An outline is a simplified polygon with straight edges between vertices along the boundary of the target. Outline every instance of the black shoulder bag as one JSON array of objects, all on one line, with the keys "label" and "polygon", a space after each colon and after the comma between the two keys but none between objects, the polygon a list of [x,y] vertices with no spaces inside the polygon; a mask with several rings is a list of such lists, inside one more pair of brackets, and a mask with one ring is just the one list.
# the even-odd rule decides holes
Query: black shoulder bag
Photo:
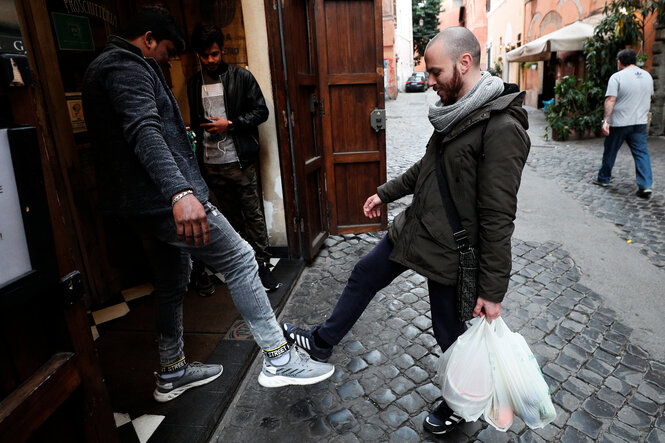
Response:
[{"label": "black shoulder bag", "polygon": [[[445,165],[441,157],[440,149],[436,149],[436,174],[439,188],[448,221],[453,231],[453,235],[456,242],[459,255],[459,260],[457,276],[456,299],[457,316],[461,322],[473,319],[473,311],[477,302],[478,260],[477,252],[469,240],[467,231],[462,227],[457,209],[452,199],[445,175]],[[484,136],[487,125],[487,121],[482,129],[481,142],[484,145]]]}]

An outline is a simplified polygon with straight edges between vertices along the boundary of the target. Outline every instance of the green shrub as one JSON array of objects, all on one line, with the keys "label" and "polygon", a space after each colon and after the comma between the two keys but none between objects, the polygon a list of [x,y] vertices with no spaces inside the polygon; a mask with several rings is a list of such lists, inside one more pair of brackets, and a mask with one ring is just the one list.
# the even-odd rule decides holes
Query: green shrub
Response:
[{"label": "green shrub", "polygon": [[572,130],[582,135],[589,129],[598,135],[604,109],[604,94],[609,78],[617,70],[616,57],[617,52],[627,46],[633,46],[641,59],[645,58],[643,47],[645,23],[653,17],[660,22],[665,21],[665,0],[615,0],[606,2],[603,11],[603,20],[595,27],[593,36],[585,41],[584,52],[586,71],[584,80],[574,77],[564,78],[555,88],[556,102],[549,107],[547,116],[548,128],[552,130],[553,137],[563,140],[568,138]]},{"label": "green shrub", "polygon": [[546,118],[548,123],[547,130],[551,130],[553,138],[560,140],[567,140],[573,130],[578,134],[583,136],[588,130],[598,135],[603,113],[603,108],[596,105],[603,100],[604,89],[584,80],[574,76],[565,76],[555,87],[556,102],[549,106]]}]

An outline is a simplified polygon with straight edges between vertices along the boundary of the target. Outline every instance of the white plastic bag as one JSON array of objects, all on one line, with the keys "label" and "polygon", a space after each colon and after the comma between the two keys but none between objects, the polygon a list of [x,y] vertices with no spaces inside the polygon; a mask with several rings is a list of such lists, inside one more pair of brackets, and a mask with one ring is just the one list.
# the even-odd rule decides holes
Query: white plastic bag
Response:
[{"label": "white plastic bag", "polygon": [[[527,343],[521,335],[510,330],[501,317],[492,322],[491,329],[487,335],[487,346],[491,355],[490,360],[495,368],[494,377],[497,387],[502,383],[509,396],[515,413],[532,429],[542,428],[556,418],[556,412],[550,398],[549,387],[544,379],[537,362]],[[496,388],[497,392],[504,388]]]},{"label": "white plastic bag", "polygon": [[484,419],[496,429],[502,432],[506,432],[512,425],[514,418],[514,408],[507,388],[501,373],[498,369],[496,362],[496,358],[492,352],[490,352],[490,363],[492,371],[492,377],[494,384],[494,391],[486,408],[483,415]]},{"label": "white plastic bag", "polygon": [[477,318],[471,321],[472,326],[453,343],[440,359],[438,374],[443,397],[451,409],[467,421],[476,421],[485,411],[494,391],[494,386],[489,359],[489,354],[486,342],[490,326],[483,318]]}]

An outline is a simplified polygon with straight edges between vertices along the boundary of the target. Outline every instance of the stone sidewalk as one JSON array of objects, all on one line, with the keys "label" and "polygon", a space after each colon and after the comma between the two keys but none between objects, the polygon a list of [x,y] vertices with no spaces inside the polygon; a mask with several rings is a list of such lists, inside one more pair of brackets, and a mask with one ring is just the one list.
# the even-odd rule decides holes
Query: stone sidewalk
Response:
[{"label": "stone sidewalk", "polygon": [[[602,156],[602,138],[556,142],[544,139],[545,122],[541,111],[530,108],[530,132],[533,149],[527,163],[541,175],[554,179],[563,191],[570,194],[597,217],[615,224],[621,231],[621,238],[639,245],[642,253],[655,265],[661,268],[665,267],[665,172],[665,137],[648,137],[648,144],[654,176],[653,197],[648,201],[634,197],[636,190],[634,161],[626,144],[621,148],[613,171],[612,181],[608,189],[589,185],[591,180],[597,173]],[[557,149],[537,149],[548,146]]]},{"label": "stone sidewalk", "polygon": [[[529,430],[518,417],[507,433],[498,432],[481,420],[464,424],[444,441],[605,442],[638,441],[665,442],[665,363],[655,360],[631,338],[632,328],[618,320],[616,312],[603,306],[603,295],[579,283],[583,271],[560,243],[545,238],[540,242],[526,242],[513,238],[513,266],[510,287],[503,304],[503,316],[509,327],[525,336],[539,362],[551,390],[558,416],[554,422],[541,430]],[[336,348],[331,360],[338,368],[330,380],[313,386],[265,389],[256,382],[262,360],[256,359],[211,441],[327,441],[344,442],[367,441],[437,441],[422,429],[423,418],[441,394],[434,378],[440,351],[432,335],[426,279],[408,271],[377,295],[353,329]],[[588,157],[580,158],[580,148],[574,151],[539,149],[532,151],[528,166],[569,185],[564,187],[600,218],[609,217],[612,212],[622,211],[632,239],[644,240],[643,250],[657,273],[662,271],[662,245],[649,241],[649,235],[658,240],[664,233],[662,216],[655,212],[662,204],[660,187],[650,205],[641,206],[631,195],[630,174],[623,170],[613,190],[576,186],[591,177],[597,161],[597,140],[556,144],[560,146],[589,145]],[[304,271],[279,319],[305,326],[319,325],[329,314],[355,263],[379,241],[383,233],[330,237],[314,263]],[[389,179],[401,173],[421,156],[430,131],[424,101],[435,101],[433,93],[400,95],[397,101],[387,103],[388,125],[387,150]],[[409,198],[390,205],[390,219],[402,210]],[[616,165],[619,169],[631,167],[624,151]],[[532,144],[553,144],[532,135]],[[663,157],[657,154],[654,163],[662,167]],[[531,110],[532,117],[537,118],[539,111]]]}]

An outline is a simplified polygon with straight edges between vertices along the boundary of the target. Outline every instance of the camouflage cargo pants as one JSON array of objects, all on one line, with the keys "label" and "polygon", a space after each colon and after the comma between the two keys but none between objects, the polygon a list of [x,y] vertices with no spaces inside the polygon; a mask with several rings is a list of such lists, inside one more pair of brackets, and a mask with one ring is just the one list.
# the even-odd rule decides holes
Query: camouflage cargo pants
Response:
[{"label": "camouflage cargo pants", "polygon": [[254,249],[258,264],[269,263],[270,255],[267,250],[269,245],[267,232],[260,193],[258,187],[256,165],[250,165],[241,169],[238,163],[230,163],[228,164],[211,164],[205,165],[206,173],[206,181],[211,191],[218,203],[218,207],[233,227]]}]

